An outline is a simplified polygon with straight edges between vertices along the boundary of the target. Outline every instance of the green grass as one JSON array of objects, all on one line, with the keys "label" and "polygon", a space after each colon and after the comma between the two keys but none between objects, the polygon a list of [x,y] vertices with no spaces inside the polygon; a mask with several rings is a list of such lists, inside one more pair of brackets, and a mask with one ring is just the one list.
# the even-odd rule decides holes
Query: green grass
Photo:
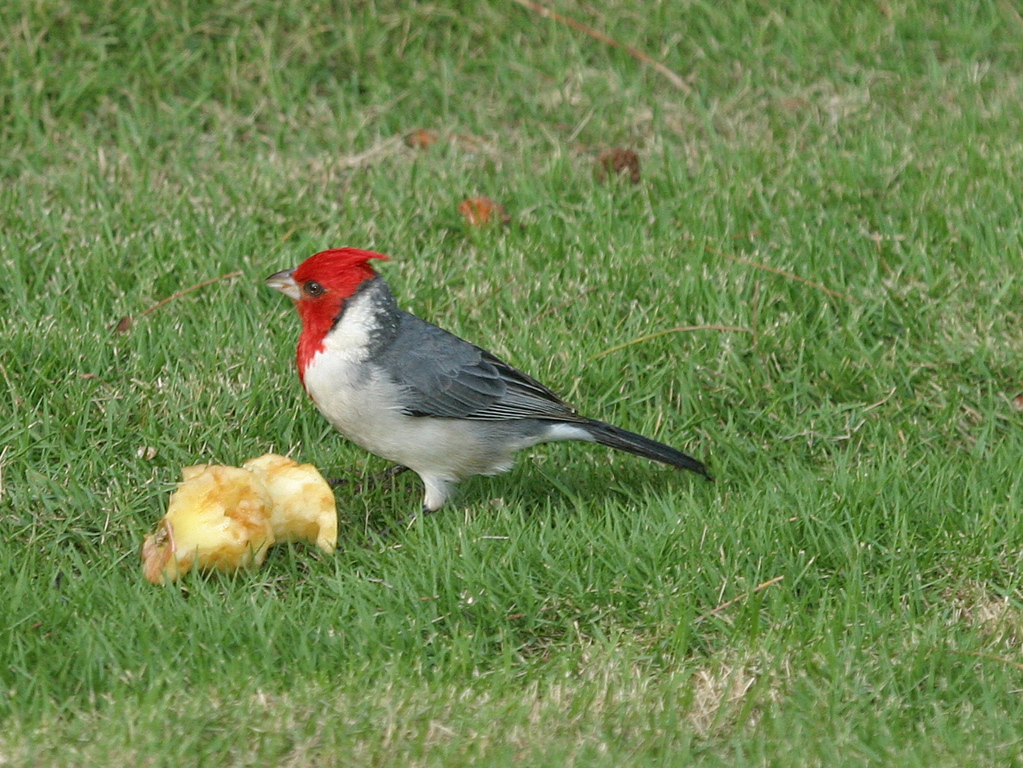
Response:
[{"label": "green grass", "polygon": [[[1011,402],[1023,389],[1023,143],[1023,20],[1012,2],[560,2],[556,9],[648,53],[687,79],[687,94],[627,55],[509,2],[186,2],[14,1],[0,8],[0,579],[0,765],[800,765],[999,766],[1023,762],[1023,584],[1023,414]],[[368,533],[418,508],[422,489],[414,476],[358,494],[338,489],[344,551],[329,557],[302,546],[276,548],[261,571],[155,588],[142,580],[137,553],[184,465],[207,461],[235,464],[272,449],[315,464],[327,475],[359,478],[387,467],[334,434],[302,393],[292,366],[298,317],[261,279],[322,248],[346,244],[390,253],[381,268],[405,307],[486,347],[548,383],[588,414],[667,441],[710,461],[717,484],[588,445],[544,446],[522,455],[511,474],[466,482],[452,506],[388,540],[363,547]],[[632,146],[642,158],[642,183],[598,183],[593,158],[611,146]],[[512,213],[511,226],[468,231],[455,208],[465,196],[495,197]],[[191,292],[142,317],[143,310],[178,290],[238,269],[244,274]],[[400,138],[420,126],[442,137],[427,153],[407,148]],[[671,333],[603,352],[661,330],[721,324],[750,330]],[[129,333],[111,333],[124,315],[137,318]],[[724,257],[790,272],[810,284]]]}]

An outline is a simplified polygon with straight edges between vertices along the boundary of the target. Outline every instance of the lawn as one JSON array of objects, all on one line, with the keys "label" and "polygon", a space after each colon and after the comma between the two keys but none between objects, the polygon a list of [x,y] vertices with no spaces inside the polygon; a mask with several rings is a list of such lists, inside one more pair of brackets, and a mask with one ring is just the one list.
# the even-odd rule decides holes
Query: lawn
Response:
[{"label": "lawn", "polygon": [[[1023,764],[1023,197],[1023,17],[1014,2],[733,2],[558,0],[550,9],[612,38],[620,47],[513,0],[398,2],[13,0],[0,7],[0,576],[0,766],[482,765],[943,766]],[[593,445],[559,444],[524,451],[510,474],[465,482],[450,506],[383,539],[374,533],[419,508],[422,486],[411,473],[386,486],[369,479],[389,466],[336,435],[303,393],[293,367],[298,316],[262,279],[322,249],[344,244],[390,254],[380,268],[404,307],[488,349],[550,385],[587,414],[672,444],[708,462],[716,483]],[[178,584],[155,588],[141,577],[139,546],[161,516],[183,466],[204,462],[235,464],[273,449],[335,476],[343,549],[330,557],[302,544],[276,547],[261,570],[226,576],[190,574]],[[458,205],[480,195],[504,205],[510,221],[470,227]],[[602,170],[601,153],[618,148],[638,153],[640,178]],[[426,147],[405,138],[421,128],[437,140]]]}]

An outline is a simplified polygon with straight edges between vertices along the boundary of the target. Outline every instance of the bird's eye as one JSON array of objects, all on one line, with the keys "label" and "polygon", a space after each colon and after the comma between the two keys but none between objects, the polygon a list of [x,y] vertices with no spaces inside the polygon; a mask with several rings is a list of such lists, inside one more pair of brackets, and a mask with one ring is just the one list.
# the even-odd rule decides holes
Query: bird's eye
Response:
[{"label": "bird's eye", "polygon": [[323,294],[325,290],[321,284],[315,281],[309,281],[304,284],[303,289],[306,294],[311,297],[317,297]]}]

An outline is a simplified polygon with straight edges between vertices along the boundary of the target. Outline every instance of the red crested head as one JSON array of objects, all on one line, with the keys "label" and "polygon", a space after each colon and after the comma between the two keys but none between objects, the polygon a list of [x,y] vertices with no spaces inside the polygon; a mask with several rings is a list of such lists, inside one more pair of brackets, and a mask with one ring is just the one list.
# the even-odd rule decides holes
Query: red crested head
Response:
[{"label": "red crested head", "polygon": [[302,332],[299,340],[297,356],[300,377],[304,376],[304,369],[315,354],[323,349],[323,340],[342,311],[345,300],[354,294],[363,283],[378,276],[368,263],[372,259],[388,260],[388,256],[370,251],[353,248],[340,248],[320,252],[310,257],[296,268],[274,274],[266,281],[269,286],[281,291],[294,300],[302,322]]},{"label": "red crested head", "polygon": [[[293,279],[302,286],[314,281],[326,289],[322,296],[332,293],[344,299],[353,294],[363,282],[376,276],[376,272],[367,264],[371,260],[389,260],[388,256],[371,251],[353,248],[340,248],[322,251],[308,258],[293,271]],[[306,292],[308,298],[319,299],[323,296],[312,297]]]}]

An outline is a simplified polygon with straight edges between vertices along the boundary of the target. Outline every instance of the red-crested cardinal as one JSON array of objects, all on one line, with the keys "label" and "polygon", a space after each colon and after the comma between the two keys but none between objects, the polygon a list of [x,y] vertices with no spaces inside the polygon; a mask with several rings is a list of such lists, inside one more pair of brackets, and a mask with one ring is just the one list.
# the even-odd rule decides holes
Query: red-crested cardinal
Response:
[{"label": "red-crested cardinal", "polygon": [[454,485],[474,475],[491,475],[510,470],[515,452],[539,443],[568,440],[594,442],[701,474],[712,479],[703,463],[673,448],[609,424],[581,416],[550,389],[486,351],[399,308],[387,284],[368,263],[371,259],[388,260],[387,256],[351,247],[318,252],[297,267],[272,274],[265,283],[294,300],[303,325],[296,352],[300,381],[324,417],[348,439],[372,453],[416,471],[425,485],[424,512],[434,512],[443,505]]}]

